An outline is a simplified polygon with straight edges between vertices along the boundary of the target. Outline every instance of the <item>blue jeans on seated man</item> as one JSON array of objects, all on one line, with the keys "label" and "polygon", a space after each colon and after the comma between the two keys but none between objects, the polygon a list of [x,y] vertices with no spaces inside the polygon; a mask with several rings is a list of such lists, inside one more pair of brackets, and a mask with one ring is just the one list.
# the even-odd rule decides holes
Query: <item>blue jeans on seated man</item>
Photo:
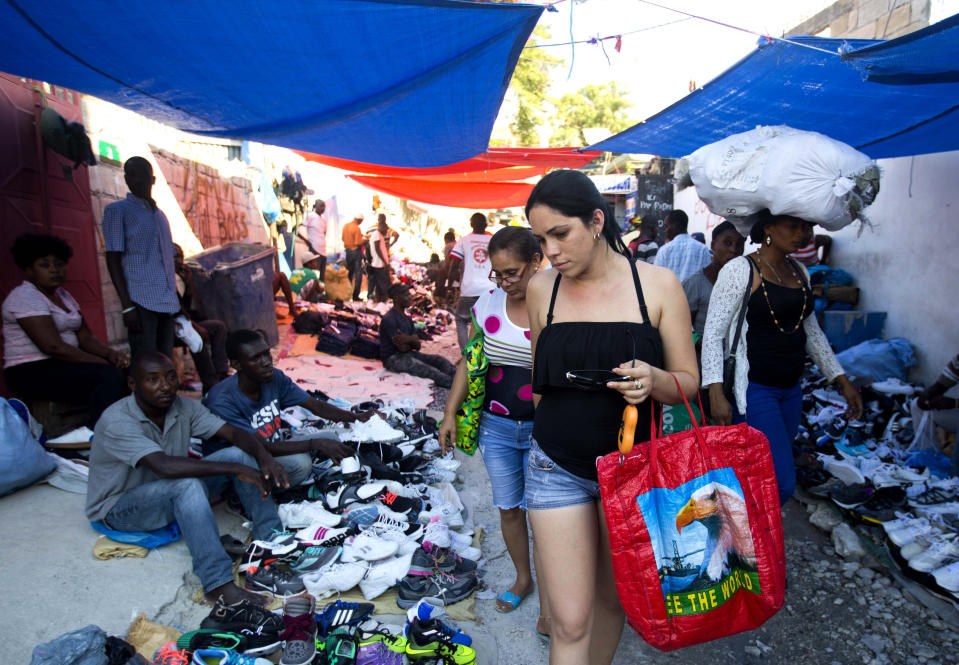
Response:
[{"label": "blue jeans on seated man", "polygon": [[[176,519],[191,554],[194,572],[200,578],[205,593],[233,580],[232,562],[220,543],[219,529],[208,499],[217,495],[231,482],[245,510],[253,520],[253,539],[268,539],[274,531],[282,528],[274,501],[268,497],[263,499],[255,486],[230,476],[211,476],[200,478],[162,479],[142,485],[123,494],[103,520],[106,526],[117,531],[148,531],[161,528]],[[203,459],[210,461],[244,464],[253,467],[257,466],[253,457],[233,445],[215,452]]]}]

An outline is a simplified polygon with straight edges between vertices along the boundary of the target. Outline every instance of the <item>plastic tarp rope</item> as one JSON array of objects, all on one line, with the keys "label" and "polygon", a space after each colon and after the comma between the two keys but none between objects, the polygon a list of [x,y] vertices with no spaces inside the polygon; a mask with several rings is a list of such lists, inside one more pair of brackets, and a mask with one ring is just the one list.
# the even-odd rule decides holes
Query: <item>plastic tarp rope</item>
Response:
[{"label": "plastic tarp rope", "polygon": [[707,144],[761,125],[786,125],[799,129],[816,131],[854,147],[875,159],[915,155],[959,149],[959,82],[923,83],[896,86],[864,79],[853,63],[858,52],[881,44],[886,53],[895,51],[899,76],[907,70],[913,53],[920,73],[956,70],[955,47],[939,49],[926,47],[927,41],[935,46],[944,35],[954,35],[950,24],[938,31],[929,29],[886,42],[797,37],[791,40],[831,52],[825,53],[795,44],[763,41],[755,51],[700,89],[643,122],[590,147],[591,150],[682,157]]},{"label": "plastic tarp rope", "polygon": [[6,0],[0,3],[0,23],[9,37],[0,46],[0,71],[61,85],[104,99],[180,129],[210,136],[253,140],[350,159],[397,166],[434,167],[467,159],[485,151],[493,124],[518,57],[543,8],[519,4],[461,2],[454,0],[327,0],[311,3],[208,0],[177,4],[174,11],[154,3],[131,3]]}]

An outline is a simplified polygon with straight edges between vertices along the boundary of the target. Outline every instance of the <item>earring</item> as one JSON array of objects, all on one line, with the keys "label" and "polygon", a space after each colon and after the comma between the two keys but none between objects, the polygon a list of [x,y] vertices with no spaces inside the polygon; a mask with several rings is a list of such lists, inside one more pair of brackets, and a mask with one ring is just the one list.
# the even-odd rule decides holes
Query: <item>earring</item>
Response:
[{"label": "earring", "polygon": [[597,233],[595,233],[593,237],[594,241],[598,241],[599,237],[599,234]]},{"label": "earring", "polygon": [[765,241],[765,243],[767,247],[771,245],[771,237],[768,235],[767,234]]}]

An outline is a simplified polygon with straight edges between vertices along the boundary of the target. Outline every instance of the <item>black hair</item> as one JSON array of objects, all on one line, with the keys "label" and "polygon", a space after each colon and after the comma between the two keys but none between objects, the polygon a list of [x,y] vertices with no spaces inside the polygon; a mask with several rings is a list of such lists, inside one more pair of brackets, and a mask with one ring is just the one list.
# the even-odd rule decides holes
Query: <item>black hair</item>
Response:
[{"label": "black hair", "polygon": [[608,245],[615,251],[627,257],[632,258],[621,237],[619,229],[606,201],[588,176],[579,171],[565,169],[551,172],[543,177],[534,187],[528,199],[525,209],[526,218],[529,219],[531,209],[537,205],[544,205],[567,217],[577,217],[588,227],[592,220],[594,211],[598,209],[604,213],[604,222],[602,233]]},{"label": "black hair", "polygon": [[542,249],[529,228],[523,227],[510,226],[499,229],[492,237],[489,243],[488,250],[489,255],[505,250],[510,252],[523,261],[528,263],[533,260],[534,256],[542,256]]},{"label": "black hair", "polygon": [[260,332],[248,329],[239,329],[228,334],[225,344],[227,356],[231,360],[240,360],[240,348],[245,345],[266,340]]},{"label": "black hair", "polygon": [[429,263],[435,263],[440,261],[439,255],[438,254],[434,252],[435,253],[431,253],[430,259]]},{"label": "black hair", "polygon": [[140,156],[132,156],[124,162],[124,173],[127,174],[140,168],[146,168],[152,173],[153,171],[152,166],[148,160]]},{"label": "black hair", "polygon": [[472,230],[476,233],[481,233],[488,227],[488,219],[486,215],[479,212],[477,212],[470,216],[470,223]]},{"label": "black hair", "polygon": [[132,360],[130,365],[129,374],[136,382],[144,366],[153,363],[157,364],[168,363],[172,365],[172,360],[164,354],[156,350],[150,349],[138,353]]},{"label": "black hair", "polygon": [[21,269],[25,270],[33,265],[36,260],[47,256],[52,255],[65,262],[69,261],[73,254],[72,248],[64,239],[57,236],[45,234],[25,233],[16,238],[11,248],[15,264]]},{"label": "black hair", "polygon": [[753,243],[762,244],[765,238],[765,228],[770,225],[776,223],[776,217],[767,209],[761,209],[755,216],[756,219],[750,229],[750,239]]},{"label": "black hair", "polygon": [[382,213],[377,214],[377,219],[378,223],[385,223],[387,222],[387,218],[386,214]]},{"label": "black hair", "polygon": [[398,282],[391,285],[388,290],[388,294],[391,299],[394,298],[402,293],[408,293],[410,290],[409,286],[401,282]]},{"label": "black hair", "polygon": [[712,230],[711,237],[711,242],[715,242],[718,237],[724,233],[732,231],[738,234],[739,233],[735,226],[727,220],[724,220]]},{"label": "black hair", "polygon": [[667,213],[664,219],[667,224],[681,231],[681,233],[686,231],[688,227],[688,215],[683,210],[673,209]]},{"label": "black hair", "polygon": [[456,238],[455,233],[453,229],[449,229],[444,236],[444,242],[446,243],[451,242],[455,242]]}]

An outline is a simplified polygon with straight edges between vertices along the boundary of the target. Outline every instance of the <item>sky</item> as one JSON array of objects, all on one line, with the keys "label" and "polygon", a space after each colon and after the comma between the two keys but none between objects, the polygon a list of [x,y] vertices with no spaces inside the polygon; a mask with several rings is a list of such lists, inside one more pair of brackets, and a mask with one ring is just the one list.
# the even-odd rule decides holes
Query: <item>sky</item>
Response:
[{"label": "sky", "polygon": [[[552,38],[547,43],[570,42],[570,13],[573,37],[578,40],[644,30],[633,34],[623,34],[621,53],[614,51],[615,40],[604,41],[606,56],[599,45],[575,44],[575,55],[569,46],[552,47],[547,50],[567,63],[553,74],[552,95],[559,96],[566,92],[574,92],[589,84],[601,84],[611,81],[626,89],[633,106],[629,113],[633,122],[643,120],[688,94],[690,79],[701,86],[730,67],[756,47],[758,37],[697,19],[688,19],[677,13],[646,4],[640,0],[563,0],[554,5],[558,12],[544,12],[538,24],[551,30]],[[764,34],[779,35],[832,4],[832,0],[654,0],[660,4]],[[673,22],[663,27],[652,27]]]}]

